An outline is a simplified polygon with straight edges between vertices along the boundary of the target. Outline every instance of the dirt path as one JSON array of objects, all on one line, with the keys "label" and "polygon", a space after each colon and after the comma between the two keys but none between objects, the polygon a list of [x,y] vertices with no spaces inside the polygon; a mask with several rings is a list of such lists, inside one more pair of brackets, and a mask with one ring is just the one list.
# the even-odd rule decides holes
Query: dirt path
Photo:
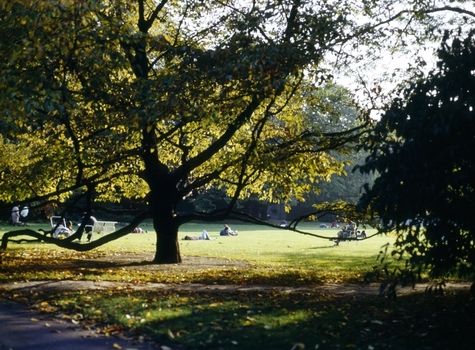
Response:
[{"label": "dirt path", "polygon": [[[0,284],[0,291],[17,292],[31,291],[44,292],[82,290],[126,289],[140,291],[154,291],[165,290],[203,292],[224,292],[235,293],[258,292],[304,293],[307,292],[319,292],[337,297],[379,296],[380,283],[364,284],[326,284],[317,286],[307,287],[276,286],[262,285],[250,285],[246,286],[234,285],[212,285],[196,283],[170,284],[166,283],[141,283],[137,284],[121,282],[101,281],[85,281],[65,280],[63,281],[36,281],[26,282],[4,283]],[[398,295],[404,295],[424,292],[428,286],[427,284],[419,284],[414,287],[397,288]],[[469,283],[449,283],[445,286],[447,290],[467,290],[471,287]]]}]

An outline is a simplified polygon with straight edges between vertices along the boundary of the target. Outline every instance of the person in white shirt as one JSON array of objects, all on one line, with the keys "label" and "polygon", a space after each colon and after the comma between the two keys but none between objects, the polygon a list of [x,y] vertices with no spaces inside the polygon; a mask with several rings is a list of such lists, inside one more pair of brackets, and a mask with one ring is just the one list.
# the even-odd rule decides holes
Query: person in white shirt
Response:
[{"label": "person in white shirt", "polygon": [[66,224],[61,224],[56,227],[53,232],[53,237],[55,238],[59,238],[60,236],[64,236],[68,237],[72,235],[74,233],[73,229],[73,225],[71,221],[67,221]]},{"label": "person in white shirt", "polygon": [[184,240],[211,240],[211,239],[207,231],[205,230],[203,230],[199,236],[190,236],[186,235],[183,239]]},{"label": "person in white shirt", "polygon": [[20,212],[20,217],[23,224],[26,224],[26,219],[29,213],[29,208],[27,206],[23,206],[23,207]]},{"label": "person in white shirt", "polygon": [[26,206],[25,206],[21,209],[20,214],[20,215],[22,218],[26,218],[28,216],[29,212],[29,208]]}]

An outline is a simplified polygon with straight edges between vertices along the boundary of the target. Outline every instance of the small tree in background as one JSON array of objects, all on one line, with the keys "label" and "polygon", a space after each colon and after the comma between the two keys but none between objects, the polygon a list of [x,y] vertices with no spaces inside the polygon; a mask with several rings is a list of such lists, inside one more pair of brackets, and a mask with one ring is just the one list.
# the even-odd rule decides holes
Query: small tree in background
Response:
[{"label": "small tree in background", "polygon": [[361,170],[366,173],[376,172],[380,175],[362,197],[361,204],[371,209],[381,220],[381,232],[397,232],[396,255],[408,259],[409,267],[417,272],[427,270],[435,277],[455,272],[473,277],[475,272],[475,117],[475,42],[473,33],[466,38],[450,40],[447,34],[439,51],[437,68],[425,77],[416,77],[391,104],[377,124],[366,143],[366,147],[370,154]]}]

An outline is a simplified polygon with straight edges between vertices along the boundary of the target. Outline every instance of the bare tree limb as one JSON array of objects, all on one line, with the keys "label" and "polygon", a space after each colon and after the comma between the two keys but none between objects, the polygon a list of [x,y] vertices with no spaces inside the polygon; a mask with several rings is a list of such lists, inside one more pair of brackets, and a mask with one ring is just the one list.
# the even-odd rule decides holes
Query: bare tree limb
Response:
[{"label": "bare tree limb", "polygon": [[136,226],[149,216],[148,213],[142,213],[132,220],[130,224],[112,233],[103,236],[98,239],[88,243],[83,244],[65,239],[59,239],[47,236],[43,233],[35,231],[31,229],[23,229],[7,232],[3,235],[1,243],[0,250],[6,250],[9,242],[14,237],[23,236],[27,236],[35,238],[40,241],[43,241],[64,248],[71,249],[77,251],[88,251],[125,236],[131,233]]}]

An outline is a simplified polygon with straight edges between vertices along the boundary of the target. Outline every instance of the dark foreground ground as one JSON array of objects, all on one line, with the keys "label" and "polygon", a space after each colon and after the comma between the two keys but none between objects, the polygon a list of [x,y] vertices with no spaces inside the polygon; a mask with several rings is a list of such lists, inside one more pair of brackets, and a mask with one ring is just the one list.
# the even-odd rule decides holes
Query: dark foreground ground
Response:
[{"label": "dark foreground ground", "polygon": [[143,350],[158,349],[158,347],[150,343],[142,342],[124,337],[108,336],[96,333],[93,329],[87,329],[78,324],[73,324],[72,322],[34,311],[30,309],[25,305],[4,300],[0,300],[0,349],[27,350],[100,350],[106,349]]},{"label": "dark foreground ground", "polygon": [[[385,349],[474,349],[473,335],[475,331],[475,302],[468,292],[469,284],[454,284],[448,286],[446,295],[424,296],[424,285],[399,291],[398,300],[382,300],[378,295],[377,285],[357,285],[349,284],[323,285],[316,288],[298,288],[267,286],[206,285],[194,284],[170,285],[153,283],[137,285],[114,282],[70,281],[35,281],[31,282],[0,284],[0,291],[4,298],[0,298],[0,350],[10,349],[15,350],[74,350],[125,349],[131,350],[208,349],[266,349]],[[124,297],[122,290],[127,290],[126,300],[139,298],[146,301],[147,295],[160,296],[164,299],[172,292],[186,297],[188,303],[204,299],[208,305],[218,304],[226,300],[238,302],[240,306],[233,311],[223,314],[217,310],[207,319],[213,324],[206,328],[208,333],[239,341],[206,343],[198,337],[184,346],[179,342],[161,342],[157,337],[154,342],[136,332],[128,336],[122,327],[119,332],[104,333],[104,325],[97,326],[87,320],[79,321],[64,310],[50,312],[43,306],[43,313],[30,308],[51,297],[78,292],[83,293],[88,297],[98,294],[110,293],[111,298]],[[272,328],[254,329],[252,324],[255,319],[268,312],[291,312],[313,309],[315,316],[312,322],[296,321],[296,325],[282,325],[275,335]],[[212,323],[217,320],[225,327],[241,316],[249,322],[242,329],[226,330]],[[244,333],[250,336],[255,332],[254,342],[246,345],[238,337]],[[211,312],[209,308],[190,316],[198,322],[207,314]],[[245,307],[245,315],[238,314],[247,300],[254,309],[252,315],[250,307]],[[284,346],[285,341],[287,331],[288,345]],[[258,298],[266,300],[262,306]],[[268,297],[274,299],[274,303],[269,303]],[[21,304],[10,300],[22,300]],[[269,310],[269,304],[275,305]]]}]

